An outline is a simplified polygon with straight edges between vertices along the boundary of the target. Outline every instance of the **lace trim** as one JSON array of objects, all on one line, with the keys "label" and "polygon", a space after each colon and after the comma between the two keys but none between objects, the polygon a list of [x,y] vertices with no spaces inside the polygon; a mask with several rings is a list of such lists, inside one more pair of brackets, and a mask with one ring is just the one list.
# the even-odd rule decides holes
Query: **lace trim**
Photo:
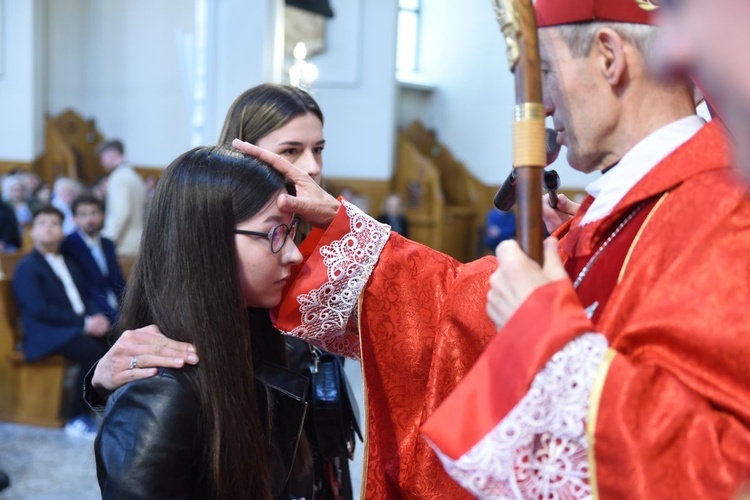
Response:
[{"label": "lace trim", "polygon": [[390,226],[378,222],[350,203],[343,201],[350,224],[349,232],[343,238],[319,249],[327,272],[327,281],[322,286],[303,295],[298,296],[297,300],[300,306],[301,325],[286,333],[303,339],[333,353],[356,358],[360,357],[357,314],[358,297],[364,288],[390,235]]},{"label": "lace trim", "polygon": [[436,450],[447,472],[466,489],[479,498],[510,498],[557,499],[590,498],[588,447],[585,424],[589,403],[589,395],[600,363],[609,346],[604,335],[589,333],[575,339],[554,355],[534,380],[528,393],[498,425],[470,450],[456,461]]}]

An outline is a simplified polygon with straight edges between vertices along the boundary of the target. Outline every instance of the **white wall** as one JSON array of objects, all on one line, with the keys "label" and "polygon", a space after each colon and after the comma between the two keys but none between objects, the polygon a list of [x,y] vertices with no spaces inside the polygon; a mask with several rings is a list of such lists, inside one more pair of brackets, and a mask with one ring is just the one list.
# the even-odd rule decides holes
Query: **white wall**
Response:
[{"label": "white wall", "polygon": [[[54,23],[50,32],[51,61],[66,61],[59,64],[50,63],[54,86],[50,91],[50,111],[56,113],[72,106],[88,117],[95,117],[99,128],[108,136],[120,137],[127,143],[129,160],[142,165],[164,165],[190,146],[190,115],[174,37],[176,30],[193,33],[193,2],[178,0],[111,2],[104,0],[74,0],[75,6],[67,1],[52,8]],[[356,41],[358,59],[351,73],[351,46],[330,46],[322,72],[332,65],[334,70],[321,76],[324,83],[317,85],[313,91],[326,116],[326,175],[372,178],[388,178],[392,167],[395,88],[392,77],[395,53],[396,1],[374,2],[370,0],[333,0],[337,16],[334,21],[344,28],[346,42]],[[209,89],[206,143],[214,143],[219,134],[229,105],[244,90],[266,81],[281,81],[281,47],[277,42],[283,35],[281,20],[284,0],[263,0],[249,3],[245,0],[211,0],[212,17],[209,71]],[[362,137],[367,137],[371,154],[362,156]],[[345,81],[330,78],[331,74],[348,76]],[[356,9],[344,2],[359,2]]]},{"label": "white wall", "polygon": [[47,0],[46,38],[45,43],[47,72],[45,88],[47,95],[47,112],[54,116],[70,108],[82,113],[86,108],[86,89],[84,85],[89,64],[89,58],[87,51],[89,7],[92,0],[67,0],[63,2]]},{"label": "white wall", "polygon": [[[8,15],[22,33],[10,32],[9,37],[23,40],[23,44],[15,49],[9,67],[19,67],[12,79],[0,79],[0,109],[22,128],[23,142],[5,133],[0,138],[0,158],[33,159],[44,147],[40,125],[45,112],[56,114],[70,107],[96,121],[97,127],[108,137],[119,137],[126,143],[128,159],[139,165],[164,166],[192,145],[189,72],[178,44],[177,33],[194,35],[195,1],[183,0],[63,0],[31,0],[46,9],[47,17],[31,12],[28,2],[5,0],[15,11]],[[321,67],[321,82],[312,91],[326,115],[326,172],[328,176],[389,179],[393,165],[396,88],[394,78],[397,0],[332,0],[337,26]],[[283,0],[207,0],[210,12],[209,77],[207,89],[205,143],[214,143],[230,104],[243,90],[267,81],[282,81],[281,50]],[[33,27],[40,22],[44,38],[41,70],[34,71]],[[41,102],[31,89],[36,82],[40,87]]]},{"label": "white wall", "polygon": [[[336,71],[342,75],[340,83],[330,81],[324,76],[325,66],[321,66],[321,78],[323,82],[314,86],[313,94],[324,112],[326,144],[324,176],[371,179],[389,179],[393,168],[396,114],[396,88],[394,75],[397,8],[397,0],[332,0],[331,5],[338,17],[335,22],[350,23],[355,30],[353,42],[359,45],[359,55],[354,73],[355,82],[349,80],[350,71]],[[357,17],[354,9],[345,10],[338,7],[344,2],[359,2],[360,10]],[[346,64],[350,62],[344,50],[339,63]],[[352,18],[343,18],[343,12],[348,12]]]},{"label": "white wall", "polygon": [[[456,4],[448,0],[422,0],[422,21],[420,71],[426,79],[437,87],[431,96],[412,90],[401,90],[402,101],[399,125],[405,125],[418,115],[428,127],[436,129],[438,136],[477,177],[487,184],[500,184],[510,172],[512,159],[512,111],[515,101],[513,76],[508,69],[504,39],[501,34],[490,1],[462,2],[460,15],[456,15]],[[551,166],[560,173],[564,187],[581,187],[592,180],[571,169],[564,160],[564,150],[560,159]]]},{"label": "white wall", "polygon": [[0,30],[3,65],[0,77],[0,156],[3,160],[29,162],[37,156],[43,147],[42,141],[43,125],[43,79],[36,78],[43,70],[42,32],[44,27],[43,6],[40,0],[29,0],[25,1],[7,0],[0,4],[4,9],[3,14],[4,25]]},{"label": "white wall", "polygon": [[216,62],[213,72],[216,76],[213,112],[212,129],[209,133],[212,143],[217,141],[229,106],[244,91],[258,84],[272,81],[279,82],[281,78],[279,64],[283,55],[283,24],[281,16],[283,12],[283,0],[217,0],[217,12],[215,56]]},{"label": "white wall", "polygon": [[126,146],[128,159],[137,164],[165,165],[190,145],[190,125],[175,33],[179,30],[190,33],[193,29],[193,3],[182,0],[129,0],[125,3],[102,0],[81,0],[60,2],[49,0],[49,110],[53,115],[71,106],[87,118],[95,118],[98,128],[105,136],[122,138]]}]

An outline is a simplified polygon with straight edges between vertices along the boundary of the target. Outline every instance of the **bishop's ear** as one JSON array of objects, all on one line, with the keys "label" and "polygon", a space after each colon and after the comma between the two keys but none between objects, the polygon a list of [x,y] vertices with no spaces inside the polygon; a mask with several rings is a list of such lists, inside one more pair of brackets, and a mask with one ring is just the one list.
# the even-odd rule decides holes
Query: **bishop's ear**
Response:
[{"label": "bishop's ear", "polygon": [[591,50],[597,59],[599,68],[602,74],[609,84],[613,86],[619,85],[627,68],[627,64],[625,48],[625,40],[616,32],[609,28],[601,28],[596,34]]}]

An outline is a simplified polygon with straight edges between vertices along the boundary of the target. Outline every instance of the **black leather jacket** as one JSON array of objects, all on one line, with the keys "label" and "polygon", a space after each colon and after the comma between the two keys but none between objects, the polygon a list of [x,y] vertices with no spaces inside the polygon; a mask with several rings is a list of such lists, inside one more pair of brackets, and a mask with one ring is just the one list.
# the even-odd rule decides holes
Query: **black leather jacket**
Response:
[{"label": "black leather jacket", "polygon": [[[201,499],[214,498],[209,475],[210,468],[204,461],[205,438],[199,420],[199,401],[184,370],[161,369],[156,376],[131,382],[120,388],[108,399],[101,430],[95,442],[97,474],[103,498],[153,499],[158,498],[183,499]],[[256,368],[256,380],[260,411],[264,412],[270,400],[274,406],[273,436],[269,458],[274,498],[289,500],[289,477],[306,411],[305,395],[308,380],[298,374],[275,365],[261,363]],[[252,492],[248,492],[248,498],[253,498]]]}]

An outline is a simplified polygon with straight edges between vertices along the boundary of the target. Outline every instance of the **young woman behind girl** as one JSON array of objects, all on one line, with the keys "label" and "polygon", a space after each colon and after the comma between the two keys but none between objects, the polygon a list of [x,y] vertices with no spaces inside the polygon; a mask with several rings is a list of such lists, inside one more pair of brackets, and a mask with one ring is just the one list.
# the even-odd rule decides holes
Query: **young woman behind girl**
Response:
[{"label": "young woman behind girl", "polygon": [[[294,87],[274,84],[262,84],[249,89],[238,96],[229,108],[218,143],[229,146],[235,137],[250,142],[278,154],[303,170],[320,183],[325,143],[323,132],[323,113],[313,98],[306,92]],[[112,347],[112,356],[107,356],[100,361],[92,380],[93,385],[103,393],[131,380],[152,375],[149,366],[182,366],[174,363],[175,357],[160,354],[164,339],[156,335],[140,334],[132,345],[134,336],[127,334]],[[313,446],[314,466],[310,474],[294,479],[292,491],[300,496],[309,497],[314,489],[317,498],[351,500],[353,496],[348,455],[345,451],[334,457],[322,456],[316,442],[318,438],[311,411],[307,413],[306,433]],[[293,370],[307,375],[312,358],[307,344],[289,336],[288,341],[289,366]],[[269,337],[278,336],[266,313],[253,314],[251,327]],[[129,360],[138,355],[142,361],[135,370],[128,365],[116,366],[116,359]],[[120,369],[128,371],[116,383],[106,377]],[[98,402],[93,391],[87,391],[88,400],[95,406]],[[132,327],[142,327],[150,323],[140,323]],[[308,440],[303,438],[302,445],[303,451]],[[203,360],[202,350],[198,348],[198,352]],[[306,232],[304,223],[301,232]]]}]

